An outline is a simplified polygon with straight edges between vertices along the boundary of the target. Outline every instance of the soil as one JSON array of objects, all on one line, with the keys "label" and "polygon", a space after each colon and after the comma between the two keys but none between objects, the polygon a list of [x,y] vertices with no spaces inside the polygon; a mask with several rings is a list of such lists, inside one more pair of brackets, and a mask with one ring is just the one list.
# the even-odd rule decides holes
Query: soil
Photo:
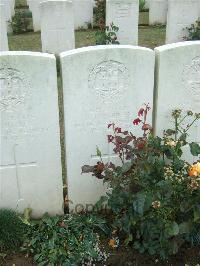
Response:
[{"label": "soil", "polygon": [[[176,255],[169,260],[163,261],[156,257],[136,253],[136,252],[129,249],[121,249],[111,252],[111,256],[105,266],[184,266],[186,265],[191,266],[195,266],[200,265],[200,247],[196,247],[194,248],[184,248]],[[0,266],[31,266],[35,265],[32,258],[28,258],[22,254],[16,254],[8,256],[5,260],[0,259]],[[98,264],[98,266],[102,266],[106,264]]]}]

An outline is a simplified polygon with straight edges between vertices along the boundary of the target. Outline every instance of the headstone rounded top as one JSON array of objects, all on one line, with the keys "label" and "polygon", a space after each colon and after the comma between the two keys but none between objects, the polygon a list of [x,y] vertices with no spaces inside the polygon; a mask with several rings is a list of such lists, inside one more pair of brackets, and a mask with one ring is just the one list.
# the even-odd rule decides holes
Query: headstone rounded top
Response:
[{"label": "headstone rounded top", "polygon": [[0,56],[11,56],[9,55],[14,56],[27,56],[40,57],[44,57],[49,58],[56,59],[54,55],[52,54],[46,53],[26,51],[0,51]]},{"label": "headstone rounded top", "polygon": [[152,49],[144,47],[139,46],[127,45],[98,45],[96,46],[92,46],[84,47],[67,51],[65,52],[60,53],[60,57],[64,57],[68,55],[77,54],[86,52],[102,50],[119,50],[124,49],[137,50],[149,52],[155,53],[154,52]]},{"label": "headstone rounded top", "polygon": [[73,0],[45,0],[40,2],[40,6],[41,6],[54,3],[54,4],[65,3],[70,3],[71,5],[72,1]]},{"label": "headstone rounded top", "polygon": [[200,41],[185,41],[183,42],[179,42],[170,44],[164,45],[157,47],[154,49],[156,53],[158,51],[160,52],[167,51],[173,49],[179,48],[180,47],[184,47],[196,45],[200,45]]}]

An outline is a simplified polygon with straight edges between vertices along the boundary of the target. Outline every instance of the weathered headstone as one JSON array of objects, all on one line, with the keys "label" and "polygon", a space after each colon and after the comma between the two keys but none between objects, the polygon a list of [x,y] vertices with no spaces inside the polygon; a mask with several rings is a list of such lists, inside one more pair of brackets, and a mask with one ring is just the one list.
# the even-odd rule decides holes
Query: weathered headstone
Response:
[{"label": "weathered headstone", "polygon": [[[200,95],[200,40],[195,42],[185,42],[162,46],[155,49],[157,66],[156,64],[156,90],[154,106],[155,106],[155,124],[154,126],[156,134],[162,135],[164,129],[173,128],[173,123],[171,117],[172,110],[177,109],[181,109],[185,111],[191,110],[195,112],[200,112],[200,101],[199,103]],[[200,122],[198,122],[190,133],[191,136],[191,140],[200,142]],[[198,159],[192,158],[186,153],[187,159],[194,160]],[[185,125],[187,125],[188,121],[185,121]]]},{"label": "weathered headstone", "polygon": [[81,166],[89,164],[94,165],[100,160],[96,155],[96,144],[102,152],[104,162],[110,161],[118,161],[107,141],[108,130],[107,125],[112,122],[126,130],[134,130],[134,133],[141,134],[141,130],[133,126],[132,121],[142,103],[146,102],[152,104],[154,72],[154,53],[151,49],[131,46],[123,46],[112,45],[108,46],[98,46],[78,49],[61,54],[61,62],[63,81],[64,99],[65,125],[67,160],[68,194],[71,209],[88,204],[95,203],[105,191],[102,181],[88,174],[81,175]]},{"label": "weathered headstone", "polygon": [[9,208],[16,209],[22,213],[27,206],[32,209],[34,217],[41,217],[46,211],[51,215],[62,214],[62,205],[63,201],[62,190],[62,180],[60,146],[59,123],[57,92],[56,67],[56,61],[54,56],[40,53],[22,52],[1,52],[0,55],[0,120],[1,130],[0,135],[1,145],[0,154],[0,208]]},{"label": "weathered headstone", "polygon": [[149,9],[150,5],[150,1],[152,0],[145,0],[145,8],[148,9]]},{"label": "weathered headstone", "polygon": [[10,22],[12,17],[11,6],[11,0],[0,0],[0,4],[5,6],[4,11],[4,15],[6,19],[7,23],[9,20]]},{"label": "weathered headstone", "polygon": [[56,53],[55,54],[75,48],[74,24],[73,5],[72,1],[68,0],[48,0],[50,1],[41,2],[40,6],[41,16],[41,28],[42,52]]},{"label": "weathered headstone", "polygon": [[0,5],[0,51],[5,51],[9,50],[8,45],[7,28],[5,14],[5,7],[4,5]]},{"label": "weathered headstone", "polygon": [[119,27],[119,31],[117,34],[118,41],[122,44],[126,44],[137,45],[138,41],[138,31],[139,9],[139,0],[126,0],[122,1],[116,0],[107,0],[106,3],[106,25],[109,26],[113,22],[115,26]]},{"label": "weathered headstone", "polygon": [[199,14],[199,0],[168,0],[168,13],[167,20],[166,39],[166,43],[171,43],[175,42],[182,41],[185,36],[187,36],[187,30],[185,30],[185,28],[190,26],[198,20]]},{"label": "weathered headstone", "polygon": [[199,2],[199,20],[200,18],[200,0]]},{"label": "weathered headstone", "polygon": [[41,23],[40,6],[40,2],[42,2],[42,0],[29,0],[28,2],[31,13],[32,11],[33,27],[34,31],[36,32],[41,30]]},{"label": "weathered headstone", "polygon": [[93,1],[91,0],[73,0],[74,10],[74,17],[75,29],[84,28],[88,28],[89,23],[91,26],[93,22]]},{"label": "weathered headstone", "polygon": [[151,25],[162,24],[166,24],[167,20],[167,14],[168,4],[168,0],[152,0],[150,1],[149,12],[149,24]]},{"label": "weathered headstone", "polygon": [[0,5],[4,5],[4,16],[6,21],[7,27],[7,31],[8,33],[12,32],[12,28],[10,24],[10,23],[12,20],[13,11],[13,7],[12,2],[14,0],[0,0]]}]

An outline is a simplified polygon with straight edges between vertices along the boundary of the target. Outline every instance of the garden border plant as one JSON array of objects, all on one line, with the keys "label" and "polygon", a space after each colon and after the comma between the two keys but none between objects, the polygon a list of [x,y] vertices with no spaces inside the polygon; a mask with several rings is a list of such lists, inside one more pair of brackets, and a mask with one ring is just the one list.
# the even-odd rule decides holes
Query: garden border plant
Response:
[{"label": "garden border plant", "polygon": [[100,235],[110,232],[107,226],[105,220],[95,215],[89,214],[71,215],[71,214],[63,216],[50,217],[46,214],[40,221],[32,222],[29,227],[24,244],[21,250],[28,254],[32,254],[35,262],[39,265],[61,265],[65,266],[88,265],[93,265],[95,261],[104,263],[107,259],[109,255],[100,244]]},{"label": "garden border plant", "polygon": [[187,32],[187,36],[186,36],[182,39],[189,41],[200,40],[200,20],[197,20],[193,25],[192,23],[190,27],[186,27],[185,29]]},{"label": "garden border plant", "polygon": [[[200,114],[189,111],[184,114],[181,110],[176,110],[171,113],[174,120],[174,128],[165,130],[162,138],[152,134],[152,127],[148,124],[147,120],[150,109],[149,105],[145,104],[138,112],[138,117],[132,121],[135,126],[141,125],[143,133],[141,137],[136,137],[131,132],[125,131],[113,123],[108,125],[108,128],[112,129],[112,133],[108,135],[108,142],[113,146],[113,150],[119,157],[121,161],[121,165],[115,165],[112,163],[104,163],[101,155],[101,151],[97,147],[97,156],[99,156],[99,162],[94,166],[85,165],[82,169],[83,173],[90,173],[98,179],[103,179],[103,182],[110,188],[106,196],[102,197],[98,204],[103,204],[107,203],[111,211],[113,230],[126,244],[130,244],[141,253],[148,252],[150,255],[159,254],[161,258],[165,259],[172,254],[176,254],[181,246],[195,237],[198,238],[200,234],[200,162],[197,162],[192,165],[182,159],[183,152],[183,148],[189,145],[192,156],[198,156],[200,153],[200,145],[194,142],[188,142],[189,133],[191,128],[200,118]],[[200,242],[196,241],[198,245]]]},{"label": "garden border plant", "polygon": [[23,242],[24,238],[24,234],[26,231],[27,226],[26,226],[22,220],[15,211],[8,209],[0,209],[0,255],[3,255],[11,251],[18,251]]}]

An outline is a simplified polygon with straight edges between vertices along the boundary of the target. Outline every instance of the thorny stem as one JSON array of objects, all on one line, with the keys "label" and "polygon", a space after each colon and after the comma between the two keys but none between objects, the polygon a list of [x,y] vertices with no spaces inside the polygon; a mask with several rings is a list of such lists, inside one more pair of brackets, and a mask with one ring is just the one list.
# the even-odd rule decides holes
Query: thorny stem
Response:
[{"label": "thorny stem", "polygon": [[175,116],[175,141],[177,141],[177,134],[179,130],[178,126],[179,124],[178,125],[178,120]]},{"label": "thorny stem", "polygon": [[185,133],[189,130],[192,125],[196,122],[197,119],[198,121],[198,118],[195,118],[191,124],[189,125],[185,131]]}]

